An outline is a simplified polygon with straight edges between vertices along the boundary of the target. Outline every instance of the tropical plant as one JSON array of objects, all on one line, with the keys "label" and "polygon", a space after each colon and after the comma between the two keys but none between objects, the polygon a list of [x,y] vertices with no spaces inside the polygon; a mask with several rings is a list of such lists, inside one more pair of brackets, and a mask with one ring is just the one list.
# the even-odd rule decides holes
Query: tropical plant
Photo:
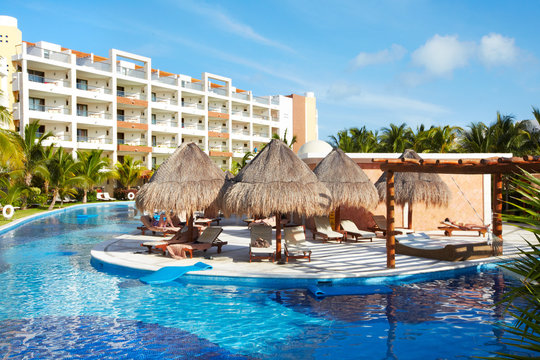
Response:
[{"label": "tropical plant", "polygon": [[142,165],[142,161],[136,160],[129,156],[125,156],[122,163],[119,162],[115,164],[115,167],[112,173],[112,177],[118,180],[121,185],[129,190],[131,186],[135,185],[141,176],[142,171],[147,169]]},{"label": "tropical plant", "polygon": [[429,152],[442,153],[446,153],[453,152],[457,150],[457,138],[459,134],[462,130],[460,127],[447,125],[443,127],[432,127],[429,131]]},{"label": "tropical plant", "polygon": [[284,133],[284,135],[282,139],[279,135],[280,134],[273,134],[272,137],[273,139],[277,139],[282,141],[290,148],[297,142],[297,138],[296,135],[293,135],[291,140],[289,143],[287,140],[287,128]]},{"label": "tropical plant", "polygon": [[53,210],[57,198],[60,198],[61,206],[63,205],[63,199],[68,196],[75,196],[76,192],[76,187],[84,181],[84,178],[76,175],[79,171],[79,163],[76,162],[71,155],[65,151],[61,146],[56,151],[49,165],[50,182],[50,186],[53,191],[52,200],[48,210]]},{"label": "tropical plant", "polygon": [[[511,324],[502,324],[505,331],[514,337],[505,336],[503,339],[508,349],[524,349],[540,354],[540,189],[540,180],[529,173],[525,172],[513,178],[511,184],[520,198],[516,197],[510,203],[523,212],[519,215],[503,215],[503,219],[521,224],[520,227],[535,234],[536,242],[529,243],[530,250],[521,250],[521,257],[508,265],[500,265],[504,268],[517,275],[520,279],[520,285],[512,286],[501,302],[506,305],[506,311],[515,321]],[[496,352],[496,359],[514,359],[529,358],[504,351]]]},{"label": "tropical plant", "polygon": [[339,148],[345,152],[353,153],[354,152],[363,152],[361,153],[375,152],[378,148],[377,135],[378,134],[366,129],[365,125],[361,128],[354,127],[347,130],[338,131],[337,137],[335,136],[330,136],[331,145],[335,148]]},{"label": "tropical plant", "polygon": [[462,130],[460,133],[460,147],[462,152],[478,153],[482,153],[489,152],[492,147],[491,143],[492,141],[491,133],[492,131],[489,127],[482,122],[476,123],[471,123],[468,130]]},{"label": "tropical plant", "polygon": [[90,152],[77,151],[77,156],[79,163],[79,167],[77,173],[83,180],[81,183],[81,187],[83,191],[83,195],[82,202],[86,204],[88,191],[92,190],[96,186],[102,183],[112,176],[112,171],[109,167],[110,163],[108,158],[102,158],[103,150],[93,150]]},{"label": "tropical plant", "polygon": [[240,170],[246,166],[253,156],[252,152],[247,152],[242,158],[240,162],[233,160],[232,163],[231,173],[236,176]]},{"label": "tropical plant", "polygon": [[14,132],[10,130],[13,125],[12,116],[8,109],[4,106],[0,106],[0,163],[11,166],[20,166],[19,148],[16,142],[16,138]]},{"label": "tropical plant", "polygon": [[413,134],[408,126],[404,123],[398,126],[391,123],[389,127],[382,128],[379,138],[379,144],[382,151],[387,152],[402,153],[413,144],[411,140]]}]

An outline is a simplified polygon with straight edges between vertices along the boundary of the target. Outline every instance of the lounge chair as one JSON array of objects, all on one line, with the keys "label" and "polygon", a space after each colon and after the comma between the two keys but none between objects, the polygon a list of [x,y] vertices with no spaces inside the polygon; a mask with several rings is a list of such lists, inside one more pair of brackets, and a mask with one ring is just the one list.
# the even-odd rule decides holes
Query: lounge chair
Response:
[{"label": "lounge chair", "polygon": [[[272,228],[264,224],[256,224],[251,226],[251,239],[249,248],[250,264],[253,259],[268,259],[274,262],[276,253],[274,249],[272,235]],[[257,239],[262,239],[267,241],[271,245],[268,247],[256,247]]]},{"label": "lounge chair", "polygon": [[[383,233],[383,235],[386,235],[387,229],[386,230],[387,225],[387,221],[386,216],[382,215],[373,215],[372,217],[375,223],[374,227],[369,227],[368,230],[375,232],[379,231]],[[414,233],[414,230],[410,229],[400,228],[395,228],[394,230],[396,235],[406,233]]]},{"label": "lounge chair", "polygon": [[113,201],[117,199],[115,198],[110,197],[109,193],[108,192],[104,192],[103,195],[106,201],[107,200],[111,200]]},{"label": "lounge chair", "polygon": [[[211,247],[217,247],[217,254],[221,253],[221,247],[229,243],[218,239],[218,237],[221,233],[223,231],[222,227],[214,226],[210,226],[205,229],[195,242],[182,244],[184,247],[184,251],[189,254],[191,259],[193,256],[193,250],[201,250],[205,251]],[[197,248],[197,244],[206,244],[211,245],[207,248]]]},{"label": "lounge chair", "polygon": [[297,226],[293,227],[288,227],[284,229],[284,233],[285,251],[286,262],[288,262],[289,258],[293,259],[297,259],[306,258],[311,261],[310,257],[312,252],[310,248],[306,245],[305,228],[304,226]]},{"label": "lounge chair", "polygon": [[371,242],[375,236],[377,235],[373,232],[364,231],[357,228],[356,224],[350,220],[342,220],[340,223],[343,231],[345,240],[347,240],[350,236],[357,241],[361,239],[370,239]]},{"label": "lounge chair", "polygon": [[459,244],[442,244],[438,241],[434,243],[430,237],[424,233],[411,234],[396,236],[395,250],[397,254],[428,258],[445,261],[462,261],[489,257],[494,255],[494,250],[492,246],[485,241],[481,242],[466,242]]},{"label": "lounge chair", "polygon": [[314,218],[315,226],[315,230],[313,233],[313,239],[315,240],[317,235],[323,238],[323,242],[330,240],[335,240],[339,242],[342,242],[344,238],[344,234],[332,230],[328,217],[324,217],[316,216]]},{"label": "lounge chair", "polygon": [[486,232],[490,229],[486,226],[482,225],[470,224],[463,224],[454,222],[448,219],[444,219],[446,220],[440,223],[443,224],[437,228],[443,230],[446,236],[452,236],[452,231],[473,231],[478,232],[478,236],[482,235],[485,237]]},{"label": "lounge chair", "polygon": [[105,201],[109,201],[110,199],[105,198],[104,193],[100,192],[96,193],[96,199],[98,200]]},{"label": "lounge chair", "polygon": [[156,233],[162,233],[164,237],[168,234],[174,234],[181,230],[181,228],[177,227],[158,226],[154,226],[152,223],[151,219],[147,216],[144,215],[140,218],[144,226],[140,227],[137,228],[141,230],[141,231],[144,236],[146,230],[147,231],[151,231],[155,234]]},{"label": "lounge chair", "polygon": [[[264,224],[271,227],[275,229],[276,227],[276,220],[275,216],[274,216],[262,219],[253,220],[248,223],[248,227],[250,227],[256,224]],[[289,222],[288,219],[281,219],[280,222],[282,229]],[[247,219],[243,221],[247,222]]]}]

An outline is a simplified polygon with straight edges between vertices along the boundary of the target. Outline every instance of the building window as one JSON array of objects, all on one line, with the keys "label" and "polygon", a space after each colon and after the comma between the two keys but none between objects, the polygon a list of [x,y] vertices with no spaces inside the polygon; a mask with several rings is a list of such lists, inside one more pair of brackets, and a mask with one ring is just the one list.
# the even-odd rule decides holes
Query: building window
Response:
[{"label": "building window", "polygon": [[88,90],[88,81],[83,79],[76,79],[76,85],[77,89],[84,90]]},{"label": "building window", "polygon": [[28,77],[29,81],[43,83],[45,82],[44,73],[45,72],[28,69]]},{"label": "building window", "polygon": [[157,145],[157,140],[156,136],[152,136],[152,147],[156,147]]},{"label": "building window", "polygon": [[156,93],[152,92],[151,95],[151,101],[156,102],[157,100],[157,98]]},{"label": "building window", "polygon": [[124,87],[120,86],[117,86],[117,96],[124,97],[125,95],[125,91]]},{"label": "building window", "polygon": [[124,110],[122,109],[117,109],[117,121],[125,121],[125,117]]},{"label": "building window", "polygon": [[44,112],[45,110],[45,100],[40,98],[34,98],[30,97],[29,100],[29,110],[40,111]]},{"label": "building window", "polygon": [[157,162],[157,161],[156,157],[152,157],[152,168],[156,168]]},{"label": "building window", "polygon": [[88,116],[88,105],[84,104],[77,104],[77,116],[89,117]]},{"label": "building window", "polygon": [[86,129],[77,129],[77,141],[80,142],[87,142],[88,140],[88,130]]},{"label": "building window", "polygon": [[117,158],[118,162],[120,163],[124,163],[124,156],[119,155]]},{"label": "building window", "polygon": [[153,125],[157,124],[157,118],[156,114],[152,114],[151,116],[152,124],[155,124]]}]

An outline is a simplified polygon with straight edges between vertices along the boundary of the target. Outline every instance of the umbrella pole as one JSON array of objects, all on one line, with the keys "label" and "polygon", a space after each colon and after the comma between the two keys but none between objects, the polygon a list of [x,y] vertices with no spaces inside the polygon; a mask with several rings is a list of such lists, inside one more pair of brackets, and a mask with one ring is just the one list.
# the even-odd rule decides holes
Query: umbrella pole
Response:
[{"label": "umbrella pole", "polygon": [[191,213],[188,219],[188,229],[187,233],[189,242],[193,241],[193,223],[194,225],[193,213]]},{"label": "umbrella pole", "polygon": [[410,202],[408,205],[408,224],[407,228],[410,229],[412,229],[412,224],[413,214],[412,205]]},{"label": "umbrella pole", "polygon": [[275,217],[276,219],[276,256],[277,260],[281,260],[281,217],[280,213],[276,213]]},{"label": "umbrella pole", "polygon": [[336,231],[339,231],[341,229],[340,226],[340,219],[341,221],[340,212],[340,207],[339,205],[335,211],[335,227]]}]

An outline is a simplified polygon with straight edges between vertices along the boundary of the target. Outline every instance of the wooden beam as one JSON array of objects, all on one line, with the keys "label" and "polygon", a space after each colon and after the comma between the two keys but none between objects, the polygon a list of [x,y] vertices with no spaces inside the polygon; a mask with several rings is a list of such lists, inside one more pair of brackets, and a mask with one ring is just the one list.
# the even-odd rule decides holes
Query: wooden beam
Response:
[{"label": "wooden beam", "polygon": [[410,163],[401,163],[397,164],[393,163],[381,163],[381,171],[407,172],[430,173],[463,174],[484,174],[507,173],[520,173],[522,169],[532,173],[540,173],[540,162],[502,163],[496,162],[488,164],[477,164],[465,163],[452,165],[442,164],[428,164],[426,160],[422,165],[418,165]]},{"label": "wooden beam", "polygon": [[386,188],[387,192],[386,196],[387,218],[386,246],[387,248],[387,268],[395,268],[395,230],[394,221],[395,223],[394,215],[395,200],[394,177],[394,171],[388,171],[387,173],[386,180],[387,184]]},{"label": "wooden beam", "polygon": [[502,255],[502,214],[502,173],[497,173],[493,175],[493,218],[492,222],[493,234],[497,239],[493,239],[494,248],[495,252],[494,255]]}]

